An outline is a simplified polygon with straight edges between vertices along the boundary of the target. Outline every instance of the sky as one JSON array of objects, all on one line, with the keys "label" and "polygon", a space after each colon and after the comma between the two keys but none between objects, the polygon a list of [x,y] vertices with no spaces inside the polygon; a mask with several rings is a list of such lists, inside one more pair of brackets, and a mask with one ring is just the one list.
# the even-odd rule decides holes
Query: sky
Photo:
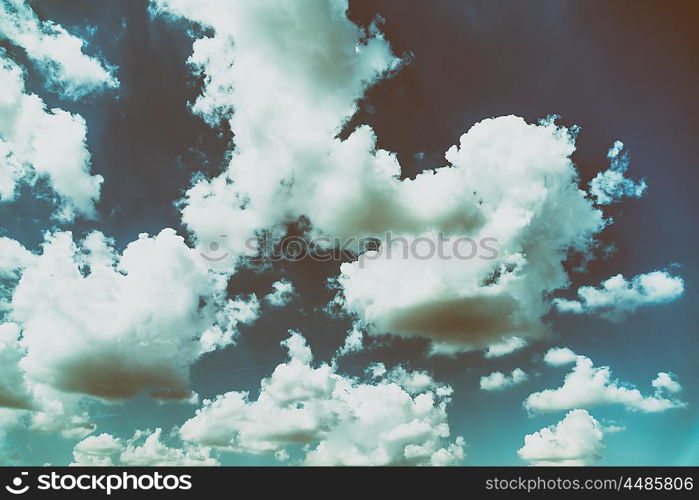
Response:
[{"label": "sky", "polygon": [[[676,1],[672,9],[651,1],[310,1],[76,0],[0,1],[0,465],[697,465],[699,461],[697,330],[696,132],[699,118],[696,6]],[[278,253],[292,243],[314,251],[296,258]]]}]

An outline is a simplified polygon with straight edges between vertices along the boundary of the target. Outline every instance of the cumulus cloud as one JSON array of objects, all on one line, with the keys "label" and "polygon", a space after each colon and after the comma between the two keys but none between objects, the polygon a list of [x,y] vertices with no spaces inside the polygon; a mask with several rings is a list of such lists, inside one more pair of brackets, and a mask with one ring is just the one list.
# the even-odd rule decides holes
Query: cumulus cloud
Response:
[{"label": "cumulus cloud", "polygon": [[637,389],[630,385],[613,379],[611,369],[607,366],[595,367],[591,359],[584,356],[576,355],[566,348],[556,348],[548,351],[544,359],[549,364],[556,366],[574,362],[575,364],[571,372],[567,374],[561,387],[554,389],[547,389],[529,395],[523,405],[529,412],[544,412],[584,408],[607,404],[622,404],[627,410],[648,413],[662,412],[674,408],[682,408],[687,404],[673,396],[681,387],[668,373],[660,372],[652,384],[656,389],[655,394],[645,396]]},{"label": "cumulus cloud", "polygon": [[5,237],[0,237],[0,318],[4,317],[10,308],[10,304],[12,293],[20,276],[22,271],[37,257],[16,240]]},{"label": "cumulus cloud", "polygon": [[48,111],[43,101],[37,95],[25,93],[23,73],[19,67],[0,53],[0,86],[3,90],[0,100],[0,158],[4,166],[0,171],[0,201],[10,201],[16,198],[18,184],[25,183],[34,186],[40,178],[46,180],[58,199],[59,210],[56,215],[60,220],[71,220],[76,213],[88,217],[95,217],[94,203],[99,198],[102,175],[90,175],[90,155],[86,146],[86,124],[82,117],[57,108]]},{"label": "cumulus cloud", "polygon": [[518,450],[518,456],[533,465],[549,466],[562,465],[578,466],[589,465],[600,459],[603,448],[603,426],[584,409],[575,409],[567,413],[560,422],[525,436],[524,441],[524,446]]},{"label": "cumulus cloud", "polygon": [[665,390],[672,394],[677,393],[682,390],[682,386],[675,380],[676,376],[673,373],[659,372],[657,377],[652,382],[653,387],[660,391]]},{"label": "cumulus cloud", "polygon": [[293,283],[287,279],[282,279],[273,283],[273,292],[265,296],[264,300],[271,305],[277,307],[281,307],[286,305],[294,299],[295,295],[295,291]]},{"label": "cumulus cloud", "polygon": [[[75,242],[70,232],[46,233],[41,253],[36,255],[9,238],[0,238],[0,276],[2,305],[0,329],[0,405],[15,416],[18,428],[35,432],[57,434],[69,439],[81,439],[96,429],[87,411],[91,396],[109,401],[127,399],[145,391],[158,399],[195,400],[188,387],[190,366],[206,353],[235,343],[239,325],[254,322],[259,314],[259,302],[254,295],[229,299],[227,295],[227,275],[212,272],[205,261],[170,228],[153,237],[143,234],[120,253],[114,247],[114,242],[99,232],[89,233],[83,240]],[[156,446],[158,437],[146,439],[146,446]]]},{"label": "cumulus cloud", "polygon": [[132,439],[128,441],[119,458],[121,464],[129,466],[186,466],[209,465],[218,465],[218,460],[210,456],[211,448],[186,445],[182,448],[174,448],[166,446],[160,439],[162,430],[159,428],[152,432],[146,431],[137,431]]},{"label": "cumulus cloud", "polygon": [[105,433],[97,436],[89,436],[75,446],[73,452],[73,466],[111,466],[115,465],[132,466],[204,466],[219,465],[218,459],[211,456],[211,448],[201,447],[185,444],[181,447],[171,447],[162,442],[162,429],[158,428],[153,431],[136,431],[132,438],[125,440],[119,439]]},{"label": "cumulus cloud", "polygon": [[[189,62],[195,73],[203,77],[204,87],[192,109],[213,125],[225,122],[235,135],[235,152],[226,171],[214,179],[199,178],[186,193],[181,217],[200,242],[208,243],[222,234],[228,235],[223,245],[234,256],[256,254],[245,242],[258,230],[276,228],[305,214],[317,218],[313,225],[319,229],[343,223],[347,232],[354,232],[357,225],[368,224],[373,217],[367,211],[357,223],[358,214],[341,209],[351,202],[353,207],[370,191],[381,197],[381,186],[392,182],[397,164],[394,156],[374,149],[375,139],[370,128],[362,128],[343,141],[335,138],[341,127],[357,108],[357,102],[368,85],[398,64],[385,41],[376,29],[362,30],[346,18],[347,0],[319,3],[306,0],[295,2],[272,1],[268,2],[244,1],[227,3],[186,0],[154,0],[151,4],[154,13],[188,19],[206,27],[212,35],[195,40]],[[373,190],[373,180],[384,181]],[[323,213],[331,219],[322,221]]]},{"label": "cumulus cloud", "polygon": [[146,391],[160,399],[182,399],[188,397],[189,367],[204,353],[234,343],[239,323],[250,323],[257,318],[259,303],[255,297],[226,299],[227,276],[210,272],[205,262],[170,228],[153,237],[143,234],[120,254],[102,233],[93,232],[76,245],[70,232],[47,234],[42,253],[26,267],[12,295],[9,316],[21,329],[20,348],[26,352],[17,363],[31,382],[45,384],[58,390],[89,395],[108,400],[126,399]]},{"label": "cumulus cloud", "polygon": [[35,256],[21,244],[15,240],[5,237],[0,237],[0,277],[10,277],[28,266],[33,260]]},{"label": "cumulus cloud", "polygon": [[120,441],[107,433],[102,433],[101,435],[89,436],[75,445],[73,452],[74,462],[70,465],[89,466],[111,466],[115,465],[113,459],[122,449],[122,445]]},{"label": "cumulus cloud", "polygon": [[367,252],[357,262],[342,264],[340,282],[344,307],[367,323],[370,332],[425,337],[432,340],[436,352],[484,348],[512,337],[542,337],[548,329],[539,319],[550,309],[544,295],[567,284],[568,277],[562,265],[571,251],[587,249],[595,233],[604,226],[605,220],[577,184],[577,173],[569,158],[574,149],[573,135],[550,120],[537,124],[528,124],[523,119],[511,116],[485,120],[473,126],[446,155],[449,166],[421,174],[408,184],[419,192],[436,192],[440,207],[458,218],[457,214],[480,222],[469,230],[462,224],[462,235],[481,243],[492,237],[496,243],[494,255],[479,253],[468,259],[470,248],[468,242],[442,244],[442,256],[433,251],[428,259],[429,248],[438,248],[440,234],[433,232],[405,236],[406,244],[398,240],[380,252]]},{"label": "cumulus cloud", "polygon": [[13,323],[0,323],[0,411],[5,413],[7,421],[11,420],[16,428],[27,428],[37,432],[57,434],[69,439],[79,439],[92,432],[95,428],[86,411],[82,408],[78,397],[70,394],[62,394],[45,385],[27,380],[25,370],[19,365],[27,350],[20,344],[20,326]]},{"label": "cumulus cloud", "polygon": [[[7,392],[1,397],[5,398],[0,401],[0,412],[13,424],[13,428],[27,430],[38,433],[55,434],[67,439],[81,439],[95,430],[96,426],[90,419],[80,396],[58,392],[45,384],[41,384],[15,378],[14,382],[19,382],[18,386],[14,386],[14,394],[10,393],[10,399],[8,404]],[[17,396],[21,389],[22,395],[21,405],[16,404]]]},{"label": "cumulus cloud", "polygon": [[53,22],[39,20],[29,4],[26,0],[3,0],[0,4],[0,39],[6,39],[25,50],[28,56],[45,74],[48,80],[49,88],[67,98],[77,99],[88,93],[107,88],[119,87],[119,81],[112,75],[113,68],[100,62],[97,58],[86,55],[83,50],[85,44],[84,40],[67,32],[63,27]]},{"label": "cumulus cloud", "polygon": [[628,153],[622,149],[625,147],[621,141],[615,141],[614,145],[609,149],[608,156],[611,164],[609,169],[603,172],[598,173],[594,179],[590,182],[590,194],[595,197],[598,204],[604,205],[619,201],[624,197],[640,198],[645,193],[647,186],[644,180],[634,181],[624,176],[628,169],[629,163]]},{"label": "cumulus cloud", "polygon": [[525,340],[519,337],[510,337],[490,345],[483,355],[487,358],[494,358],[504,356],[517,351],[525,347],[528,344]]},{"label": "cumulus cloud", "polygon": [[569,348],[564,347],[562,348],[552,348],[547,351],[544,356],[544,362],[552,366],[560,366],[572,363],[576,361],[577,355]]},{"label": "cumulus cloud", "polygon": [[181,425],[180,435],[186,441],[234,452],[261,453],[275,453],[277,457],[287,458],[289,446],[304,446],[304,463],[315,465],[365,465],[422,464],[445,465],[458,462],[464,455],[464,441],[459,437],[450,443],[446,407],[450,400],[451,388],[437,383],[425,372],[409,372],[400,368],[389,371],[380,366],[373,366],[371,380],[365,381],[339,374],[328,364],[312,367],[312,353],[300,333],[291,332],[290,338],[283,342],[289,352],[289,361],[277,366],[272,375],[262,381],[259,396],[253,401],[246,392],[228,392],[204,403],[195,416]]},{"label": "cumulus cloud", "polygon": [[19,326],[12,323],[0,324],[0,407],[27,409],[32,407],[31,400],[32,398],[25,383],[23,371],[19,369],[18,362],[23,357],[24,352],[19,343]]},{"label": "cumulus cloud", "polygon": [[47,400],[48,407],[44,410],[29,414],[29,420],[28,429],[34,432],[53,434],[57,434],[66,439],[73,440],[82,438],[90,434],[95,431],[97,427],[95,423],[91,421],[87,411],[80,409],[78,399],[74,397],[69,398],[72,404],[66,406],[66,397],[61,394],[55,394],[55,399]]},{"label": "cumulus cloud", "polygon": [[578,289],[579,300],[555,299],[554,303],[558,311],[577,314],[597,314],[608,320],[617,321],[621,320],[641,307],[647,305],[667,303],[680,298],[684,291],[684,280],[680,277],[674,276],[665,271],[654,271],[649,273],[637,275],[628,280],[621,274],[616,275],[602,282],[600,287],[584,286]]},{"label": "cumulus cloud", "polygon": [[499,391],[512,386],[520,384],[528,380],[529,376],[524,371],[519,368],[515,368],[509,376],[499,371],[496,371],[486,376],[480,377],[480,389],[487,391]]},{"label": "cumulus cloud", "polygon": [[334,358],[334,361],[339,358],[355,352],[360,352],[363,348],[364,335],[360,327],[354,324],[352,329],[348,331],[343,344],[337,352]]}]

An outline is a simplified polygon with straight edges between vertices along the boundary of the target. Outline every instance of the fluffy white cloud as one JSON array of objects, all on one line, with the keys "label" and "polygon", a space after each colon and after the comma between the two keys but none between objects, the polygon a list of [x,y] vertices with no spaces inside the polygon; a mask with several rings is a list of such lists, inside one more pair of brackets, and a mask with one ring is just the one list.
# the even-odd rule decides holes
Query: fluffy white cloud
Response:
[{"label": "fluffy white cloud", "polygon": [[507,338],[499,342],[490,345],[483,355],[487,358],[492,358],[504,356],[517,351],[525,347],[527,344],[524,339],[515,336]]},{"label": "fluffy white cloud", "polygon": [[33,260],[35,256],[21,244],[15,240],[5,237],[0,237],[0,277],[9,277],[28,266]]},{"label": "fluffy white cloud", "polygon": [[569,348],[564,347],[562,348],[552,348],[547,351],[544,356],[544,362],[552,366],[560,366],[572,363],[576,361],[577,355]]},{"label": "fluffy white cloud", "polygon": [[659,372],[656,378],[652,382],[652,386],[658,390],[665,390],[671,393],[679,393],[682,389],[681,385],[675,379],[675,375],[670,373],[663,372]]},{"label": "fluffy white cloud", "polygon": [[611,369],[607,366],[595,367],[591,359],[584,356],[574,356],[571,350],[558,348],[549,350],[544,358],[547,363],[555,366],[575,362],[573,370],[565,376],[563,385],[556,389],[547,389],[529,395],[523,405],[529,412],[541,412],[567,410],[577,408],[588,408],[605,404],[622,404],[628,410],[648,413],[665,411],[674,408],[683,407],[687,404],[672,396],[680,389],[679,384],[671,378],[670,374],[660,372],[652,384],[656,389],[655,394],[644,396],[639,390],[628,384],[612,379]]},{"label": "fluffy white cloud", "polygon": [[520,384],[528,380],[529,376],[524,371],[519,368],[515,368],[509,376],[499,371],[494,372],[489,375],[480,378],[480,389],[488,391],[499,391],[511,386]]},{"label": "fluffy white cloud", "polygon": [[[450,215],[442,220],[460,221],[456,235],[467,236],[482,244],[492,237],[497,252],[472,252],[470,243],[453,239],[442,244],[442,256],[433,249],[440,247],[440,235],[436,231],[404,236],[406,243],[395,238],[392,246],[385,244],[383,251],[365,253],[357,262],[342,264],[340,280],[344,307],[367,323],[370,332],[427,337],[435,343],[434,352],[483,348],[506,341],[512,337],[540,337],[547,332],[540,319],[550,308],[545,295],[567,284],[568,277],[562,265],[572,250],[586,251],[595,233],[605,225],[605,220],[577,184],[577,173],[569,158],[574,148],[574,135],[550,121],[530,125],[520,118],[511,116],[485,120],[473,126],[445,156],[452,165],[418,175],[414,180],[403,182],[404,189],[440,194],[433,197],[436,206]],[[447,232],[449,225],[434,220],[432,226]]]},{"label": "fluffy white cloud", "polygon": [[154,432],[144,431],[137,431],[134,436],[126,445],[119,458],[121,464],[129,466],[179,466],[218,465],[218,461],[210,455],[212,449],[204,447],[186,445],[182,448],[172,448],[165,445],[160,438],[162,429],[158,428]]},{"label": "fluffy white cloud", "polygon": [[[46,385],[23,380],[16,379],[10,381],[19,384],[9,389],[15,393],[10,392],[8,401],[7,393],[1,396],[0,405],[0,413],[11,423],[14,429],[27,429],[33,432],[55,434],[67,439],[81,439],[95,430],[96,426],[91,421],[79,395],[61,393]],[[15,404],[20,390],[22,395],[21,404]],[[4,426],[0,421],[0,427]],[[0,387],[0,391],[5,390]],[[14,368],[10,365],[9,369]]]},{"label": "fluffy white cloud", "polygon": [[38,383],[28,378],[28,383],[32,392],[34,410],[26,415],[28,428],[32,431],[60,435],[66,439],[81,439],[96,430],[96,424],[91,421],[87,408],[87,402],[81,395],[61,392],[46,384]]},{"label": "fluffy white cloud", "polygon": [[623,150],[623,143],[617,140],[607,154],[611,164],[609,169],[603,172],[598,173],[594,179],[590,182],[590,194],[596,198],[598,204],[605,205],[618,201],[624,197],[640,198],[645,193],[647,186],[644,180],[636,182],[631,179],[624,177],[629,165],[628,153]]},{"label": "fluffy white cloud", "polygon": [[0,318],[4,317],[10,307],[11,296],[14,289],[23,269],[33,262],[36,256],[15,240],[5,237],[0,237]]},{"label": "fluffy white cloud", "polygon": [[617,322],[644,305],[658,304],[670,302],[680,297],[684,291],[684,282],[681,277],[673,276],[665,271],[654,271],[649,273],[637,275],[628,281],[621,273],[602,282],[600,288],[585,286],[578,288],[579,300],[555,299],[554,303],[559,311],[579,314],[583,313],[592,314],[598,314],[602,317]]},{"label": "fluffy white cloud", "polygon": [[127,440],[122,440],[105,433],[98,436],[89,436],[75,446],[73,453],[74,461],[71,465],[76,466],[110,466],[114,465],[133,466],[204,466],[219,465],[218,460],[211,456],[211,448],[193,446],[186,444],[180,448],[167,446],[161,439],[162,430],[158,428],[154,431],[136,431],[133,437]]},{"label": "fluffy white cloud", "polygon": [[273,306],[280,307],[285,306],[295,298],[295,290],[292,282],[286,279],[282,279],[273,283],[273,292],[265,296],[264,300]]},{"label": "fluffy white cloud", "polygon": [[106,433],[102,433],[101,435],[89,436],[75,445],[73,452],[74,462],[70,465],[87,466],[110,466],[114,465],[113,457],[121,451],[122,447],[121,441]]},{"label": "fluffy white cloud", "polygon": [[535,465],[568,465],[575,466],[588,465],[600,459],[603,447],[603,429],[599,422],[584,409],[573,409],[560,422],[525,436],[524,445],[518,452],[519,457]]},{"label": "fluffy white cloud", "polygon": [[463,439],[459,437],[450,443],[446,406],[450,402],[451,388],[437,383],[425,372],[408,372],[402,369],[387,371],[381,366],[374,366],[372,380],[367,382],[337,374],[330,365],[311,366],[312,354],[301,335],[293,332],[284,344],[289,351],[289,361],[277,366],[270,378],[262,380],[259,397],[251,402],[246,392],[230,392],[206,401],[194,417],[183,424],[179,432],[184,440],[229,451],[255,453],[275,453],[282,458],[288,457],[287,446],[304,445],[306,464],[329,465],[450,464],[463,459]]},{"label": "fluffy white cloud", "polygon": [[333,360],[334,363],[338,359],[351,353],[358,352],[363,349],[363,345],[364,335],[360,327],[354,324],[352,329],[348,331],[343,344],[337,352]]},{"label": "fluffy white cloud", "polygon": [[33,254],[13,240],[0,238],[0,276],[2,284],[2,313],[4,320],[0,324],[0,407],[11,408],[19,427],[36,432],[59,434],[68,439],[81,439],[95,430],[87,411],[90,396],[110,400],[126,399],[144,391],[159,399],[192,399],[188,387],[189,367],[204,353],[235,343],[238,324],[254,322],[259,313],[259,303],[255,296],[227,299],[227,276],[210,271],[203,259],[169,228],[153,237],[143,234],[120,254],[103,234],[95,231],[76,244],[69,232],[47,233],[41,255]]},{"label": "fluffy white cloud", "polygon": [[20,181],[33,185],[40,179],[46,179],[57,197],[60,205],[57,218],[70,221],[76,213],[89,217],[95,216],[94,202],[99,198],[103,178],[99,175],[90,175],[90,155],[86,146],[86,124],[82,117],[56,108],[49,111],[39,96],[25,93],[24,78],[21,69],[0,53],[0,87],[4,89],[0,97],[0,160],[2,164],[0,171],[0,201],[14,200]]},{"label": "fluffy white cloud", "polygon": [[13,408],[28,409],[32,407],[31,402],[32,398],[25,383],[23,370],[22,372],[18,365],[19,360],[23,357],[24,352],[19,343],[19,329],[18,325],[11,323],[0,324],[0,407],[8,407]]},{"label": "fluffy white cloud", "polygon": [[0,323],[0,410],[6,413],[8,420],[11,414],[15,427],[28,428],[34,431],[58,434],[70,439],[81,438],[93,431],[95,427],[89,420],[87,413],[81,408],[78,396],[67,394],[61,394],[44,385],[27,380],[25,371],[20,365],[20,361],[26,354],[26,350],[20,343],[20,326],[13,323]]},{"label": "fluffy white cloud", "polygon": [[[337,223],[353,234],[357,225],[368,224],[376,218],[367,211],[362,215],[352,211],[367,193],[374,192],[383,199],[380,189],[387,183],[394,183],[397,164],[394,157],[385,152],[374,152],[375,137],[368,127],[357,131],[346,141],[336,139],[337,132],[357,108],[356,102],[370,83],[398,63],[385,41],[374,28],[369,34],[346,18],[347,0],[335,0],[322,3],[305,0],[295,2],[273,1],[268,2],[244,1],[224,3],[194,0],[153,0],[153,12],[185,18],[210,28],[213,35],[195,40],[189,64],[204,78],[204,90],[192,108],[213,125],[225,120],[235,135],[235,151],[228,169],[212,181],[200,177],[186,194],[182,212],[183,220],[201,243],[207,244],[225,233],[224,250],[235,256],[255,254],[245,242],[259,230],[277,228],[302,215],[313,216],[315,229],[334,229]],[[375,189],[371,188],[375,180],[381,183]]]},{"label": "fluffy white cloud", "polygon": [[40,21],[26,0],[3,0],[0,4],[0,39],[6,39],[24,49],[28,55],[47,76],[49,88],[68,98],[77,99],[90,92],[106,88],[118,87],[119,83],[112,74],[113,68],[104,66],[98,59],[88,56],[83,52],[84,40],[67,32],[63,27],[50,21]]},{"label": "fluffy white cloud", "polygon": [[257,298],[226,300],[227,276],[210,272],[206,262],[170,228],[153,237],[143,234],[118,254],[111,241],[98,232],[91,233],[77,246],[68,232],[48,234],[41,253],[27,266],[12,296],[9,316],[22,330],[21,349],[27,353],[17,363],[32,383],[45,384],[59,390],[90,395],[109,400],[127,398],[148,390],[155,398],[179,399],[188,397],[189,368],[203,353],[234,343],[239,322],[248,323],[256,319],[259,305]]}]

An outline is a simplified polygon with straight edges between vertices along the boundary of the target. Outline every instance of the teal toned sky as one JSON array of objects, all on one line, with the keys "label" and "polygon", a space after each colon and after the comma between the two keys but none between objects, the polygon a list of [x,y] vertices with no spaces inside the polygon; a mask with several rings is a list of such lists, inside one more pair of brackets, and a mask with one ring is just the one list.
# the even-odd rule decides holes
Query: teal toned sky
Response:
[{"label": "teal toned sky", "polygon": [[[65,465],[74,461],[131,464],[220,463],[224,465],[276,465],[282,463],[438,464],[437,450],[458,465],[521,465],[546,462],[610,465],[699,465],[699,368],[697,364],[698,196],[699,40],[694,32],[698,12],[692,2],[609,1],[487,1],[349,0],[349,9],[318,7],[309,2],[247,10],[212,0],[187,11],[188,1],[52,0],[30,2],[39,24],[49,19],[86,43],[82,51],[119,80],[116,86],[103,79],[75,96],[34,46],[24,46],[10,28],[27,6],[17,0],[0,0],[0,57],[21,69],[26,94],[37,94],[47,106],[84,117],[89,174],[104,177],[91,216],[78,208],[73,219],[55,216],[68,202],[56,178],[41,174],[39,154],[25,161],[37,176],[16,180],[15,194],[0,200],[0,318],[19,329],[0,337],[0,464]],[[587,205],[576,215],[575,194],[561,194],[538,227],[521,237],[524,259],[548,258],[543,243],[572,226],[591,245],[581,251],[561,249],[563,280],[545,274],[528,282],[514,310],[466,301],[435,316],[414,319],[443,297],[411,301],[435,279],[440,292],[464,285],[437,266],[422,272],[375,270],[375,282],[360,273],[346,285],[346,305],[328,306],[343,285],[333,282],[341,262],[306,260],[254,266],[242,256],[239,268],[200,272],[202,251],[221,233],[231,241],[247,227],[244,212],[272,222],[255,227],[287,234],[346,232],[365,210],[377,225],[392,218],[392,201],[346,197],[340,189],[364,174],[352,163],[347,177],[301,156],[320,143],[320,121],[330,116],[338,125],[327,142],[348,143],[363,124],[372,128],[376,148],[395,153],[402,179],[421,179],[420,173],[446,165],[445,152],[475,125],[488,118],[515,115],[530,123],[492,121],[493,151],[521,136],[532,172],[549,161],[547,151],[567,141],[553,133],[539,139],[549,115],[558,115],[557,124],[577,132],[572,158]],[[610,167],[609,151],[618,140],[628,152],[627,186],[648,185],[640,196],[627,192],[612,204],[593,202],[613,223],[591,236],[583,233],[593,209],[592,179]],[[185,240],[163,236],[162,245],[112,272],[116,277],[142,272],[149,278],[124,285],[128,297],[116,293],[118,277],[95,288],[80,285],[97,267],[101,251],[118,256],[144,232],[152,237],[171,227]],[[182,198],[192,185],[209,182],[250,157],[259,162],[221,189],[233,200],[233,187],[255,179],[241,210],[211,213]],[[548,402],[526,409],[529,395],[561,386],[574,364],[550,362],[549,348],[565,347],[612,371],[606,385],[583,381],[568,390],[569,405]],[[96,229],[107,238],[76,259],[70,278],[34,263],[48,255],[45,234],[71,230],[76,243]],[[579,286],[595,286],[620,273],[628,280],[660,270],[661,291],[630,283],[598,308],[582,301],[580,314],[552,306],[552,298],[576,299]],[[209,325],[222,326],[225,300],[248,300],[251,293],[260,299],[253,319],[232,325],[235,339],[200,355],[189,352]],[[435,182],[398,207],[395,226],[414,228],[413,220],[429,220],[412,236],[440,228],[426,201],[452,202]],[[300,370],[281,391],[293,402],[286,407],[255,407],[261,384],[280,365]],[[473,193],[506,205],[519,195],[509,179],[475,168]],[[435,398],[428,414],[394,416],[395,407],[378,390],[392,384],[409,400],[425,390]],[[207,56],[280,82],[259,81],[259,95],[245,73],[212,63],[199,73],[189,59],[201,39],[225,40]],[[0,101],[0,137],[2,170],[22,151],[9,105]],[[246,407],[197,421],[211,406],[204,401],[232,391],[249,391]],[[565,421],[569,410],[582,410],[578,443],[564,426],[554,429],[568,455],[555,452],[538,431]],[[399,427],[430,452],[413,460],[405,444],[376,444]],[[517,334],[527,338],[527,346],[499,357],[485,357],[486,346]],[[355,414],[362,405],[384,407],[396,428],[365,424]],[[439,320],[460,331],[448,355],[430,353],[430,341],[446,339],[437,332]],[[517,368],[527,373],[525,381],[484,391],[481,378],[498,371],[508,376]],[[336,357],[329,378],[343,397],[311,384],[316,369]],[[412,392],[397,367],[429,373],[430,386]],[[302,347],[290,362],[283,342],[292,330],[299,332],[288,345],[304,337],[315,359],[309,363]],[[293,427],[291,431],[252,428],[258,411]],[[337,355],[353,325],[364,333],[362,347]],[[16,240],[31,254],[23,265],[13,264],[9,240]],[[284,187],[290,199],[263,204],[265,187]],[[273,302],[273,283],[291,281],[294,295]],[[328,183],[328,199],[309,195],[314,180]],[[204,93],[216,105],[208,113],[191,109]],[[159,427],[162,449],[148,448],[143,439]],[[360,400],[363,385],[377,391],[377,402]],[[365,370],[382,362],[389,373],[372,378]],[[110,434],[107,453],[88,438]],[[557,184],[560,171],[552,167],[542,185]],[[400,319],[396,302],[418,311]],[[423,434],[407,430],[418,422],[431,428]],[[665,372],[673,384],[650,384]],[[55,427],[32,420],[43,412]],[[516,162],[515,153],[505,152],[500,163]],[[455,202],[459,218],[472,206]],[[445,384],[454,389],[452,395],[438,395]],[[521,334],[511,328],[521,314]],[[471,197],[470,186],[453,198]],[[365,161],[347,153],[346,163]],[[369,176],[362,190],[377,186]],[[461,310],[482,307],[472,317]],[[526,434],[538,441],[524,447]],[[448,422],[446,436],[435,430]],[[473,319],[494,312],[497,318]],[[502,322],[502,331],[487,333]]]}]

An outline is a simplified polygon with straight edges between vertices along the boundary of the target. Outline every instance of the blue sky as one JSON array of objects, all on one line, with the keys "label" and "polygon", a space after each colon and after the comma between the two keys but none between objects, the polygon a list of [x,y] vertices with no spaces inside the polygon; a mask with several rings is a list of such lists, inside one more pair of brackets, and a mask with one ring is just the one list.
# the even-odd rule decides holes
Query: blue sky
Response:
[{"label": "blue sky", "polygon": [[[58,175],[44,173],[37,145],[3,124],[2,139],[28,172],[1,201],[3,324],[8,325],[0,351],[6,382],[0,386],[0,462],[27,464],[109,463],[136,464],[403,464],[516,465],[551,463],[618,465],[696,465],[699,460],[696,347],[696,196],[697,62],[689,2],[670,11],[653,2],[447,2],[387,1],[314,4],[270,2],[261,7],[189,2],[23,2],[3,1],[5,20],[21,19],[24,38],[5,21],[0,28],[3,63],[19,68],[25,94],[84,119],[85,138],[64,136],[90,155],[62,163],[73,187],[98,174],[104,179],[86,214],[84,193],[61,189]],[[306,260],[253,266],[241,246],[244,239],[265,230],[277,235],[382,237],[388,232],[415,238],[440,229],[456,236],[501,236],[501,261],[519,274],[492,303],[477,281],[487,271],[435,262],[375,261],[357,270],[358,264]],[[587,380],[565,392],[565,404],[547,403],[529,411],[522,405],[531,394],[560,387],[573,365],[545,362],[549,348],[566,347],[612,373],[602,387]],[[648,188],[624,197],[618,182],[605,187],[616,203],[604,204],[589,184],[609,168],[608,150],[620,140],[629,154],[628,185]],[[596,287],[620,272],[628,281],[579,314],[557,310],[553,298],[575,299],[580,286]],[[472,191],[493,207],[515,206],[533,219],[509,237],[491,212],[468,201]],[[44,54],[41,43],[66,36],[84,39],[82,72],[74,73],[75,47]],[[517,369],[528,374],[523,382],[491,391],[481,389],[481,377]],[[364,393],[385,401],[385,425],[361,416]],[[484,357],[486,346],[520,335],[528,345],[500,357]],[[427,184],[425,172],[448,164],[466,177]],[[200,257],[215,239],[233,257],[216,266]],[[82,253],[45,241],[47,233],[71,232]],[[85,280],[103,264],[96,256],[109,255],[114,281]],[[232,396],[221,399],[221,415],[206,400],[235,391],[250,392],[243,405]],[[290,300],[266,298],[278,282],[294,284]],[[517,183],[532,192],[545,185],[549,204],[532,204]],[[352,328],[362,333],[362,345],[338,354]],[[549,122],[538,122],[555,113],[558,125],[576,131],[574,145]],[[415,389],[398,367],[427,376],[430,381]],[[231,333],[203,349],[210,327]],[[320,379],[340,390],[319,395],[311,382]],[[399,177],[387,180],[374,172],[400,165]],[[661,372],[682,386],[650,385]],[[660,270],[647,288],[629,281]],[[381,362],[388,372],[374,377],[365,370]],[[66,35],[50,31],[46,19],[66,28]],[[11,103],[33,123],[29,107]],[[266,412],[273,422],[248,423]],[[448,354],[429,354],[442,341]],[[429,412],[415,409],[429,395]],[[46,155],[55,156],[59,144],[47,145]],[[80,244],[94,230],[104,235]],[[459,143],[461,154],[444,154]],[[301,339],[313,350],[309,361]]]}]

